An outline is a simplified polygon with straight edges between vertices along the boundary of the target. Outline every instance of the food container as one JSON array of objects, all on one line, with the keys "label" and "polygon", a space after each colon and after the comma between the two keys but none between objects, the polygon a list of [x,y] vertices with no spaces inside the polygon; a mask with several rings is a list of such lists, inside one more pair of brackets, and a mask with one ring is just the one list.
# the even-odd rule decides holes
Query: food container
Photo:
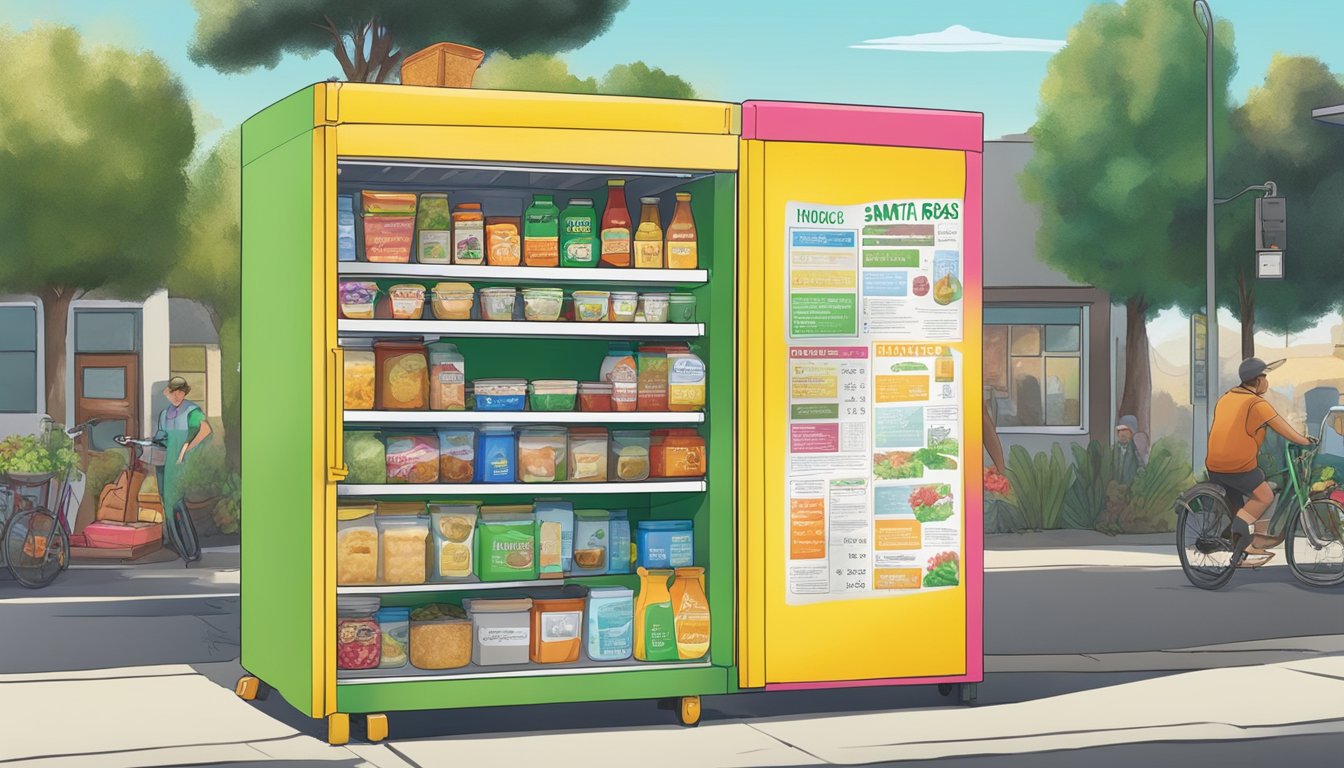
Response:
[{"label": "food container", "polygon": [[387,478],[385,448],[380,433],[366,430],[355,430],[343,432],[343,443],[344,455],[349,472],[344,482],[350,485],[384,484]]},{"label": "food container", "polygon": [[575,510],[574,548],[572,574],[578,576],[600,575],[606,573],[608,561],[609,533],[609,513],[605,510]]},{"label": "food container", "polygon": [[633,561],[631,542],[632,538],[630,524],[627,510],[610,510],[608,562],[607,573],[612,574],[630,574]]},{"label": "food container", "polygon": [[529,402],[532,411],[573,411],[576,403],[578,388],[578,382],[574,380],[536,380],[529,385],[530,395]]},{"label": "food container", "polygon": [[339,195],[337,210],[337,260],[343,262],[356,262],[355,212],[353,196],[347,195]]},{"label": "food container", "polygon": [[418,284],[397,284],[388,289],[388,293],[393,319],[400,320],[418,320],[423,318],[426,292],[423,286]]},{"label": "food container", "polygon": [[518,266],[521,261],[522,246],[520,225],[521,217],[488,217],[486,220],[487,264],[491,266]]},{"label": "food container", "polygon": [[525,483],[560,482],[566,479],[566,460],[567,434],[564,427],[524,427],[518,429],[518,481]]},{"label": "food container", "polygon": [[374,516],[376,510],[373,505],[338,506],[337,517],[337,584],[345,585],[375,584],[378,580],[378,533]]},{"label": "food container", "polygon": [[377,295],[379,291],[377,283],[370,281],[339,281],[338,291],[342,316],[347,319],[374,319]]},{"label": "food container", "polygon": [[569,430],[568,458],[569,462],[568,480],[572,482],[606,482],[608,473],[608,430],[603,427],[574,427]]},{"label": "food container", "polygon": [[574,291],[572,295],[574,300],[576,319],[582,322],[594,322],[605,321],[608,316],[610,293],[606,291]]},{"label": "food container", "polygon": [[480,483],[515,483],[517,468],[516,440],[513,428],[505,425],[483,425],[477,433],[477,446],[475,462],[474,481]]},{"label": "food container", "polygon": [[528,663],[530,655],[530,615],[532,600],[528,598],[513,599],[466,599],[463,603],[474,626],[474,641],[472,645],[471,661],[478,666],[522,665]]},{"label": "food container", "polygon": [[393,585],[421,584],[426,582],[427,572],[427,552],[429,533],[429,519],[418,516],[388,516],[378,515],[377,522],[381,543],[380,565],[382,573],[382,583]]},{"label": "food container", "polygon": [[419,669],[433,670],[461,668],[470,663],[472,657],[473,625],[465,610],[457,606],[448,604],[431,604],[410,612],[409,623],[409,658],[411,665]]},{"label": "food container", "polygon": [[638,303],[638,294],[633,292],[610,292],[610,301],[609,320],[613,322],[634,322]]},{"label": "food container", "polygon": [[387,482],[394,484],[429,484],[438,482],[440,461],[438,439],[434,433],[389,433],[386,437],[386,450]]},{"label": "food container", "polygon": [[378,376],[376,384],[376,400],[379,408],[386,410],[423,410],[428,404],[428,359],[426,349],[423,343],[403,341],[375,341],[374,350]]},{"label": "food container", "polygon": [[611,343],[601,366],[599,379],[612,383],[611,410],[617,412],[632,412],[638,409],[638,368],[635,354],[628,343]]},{"label": "food container", "polygon": [[374,617],[380,607],[380,599],[376,597],[338,597],[336,631],[337,668],[344,670],[360,670],[378,668],[381,656],[381,641],[379,625]]},{"label": "food container", "polygon": [[573,598],[533,599],[530,611],[530,660],[539,664],[569,663],[578,661],[582,641],[585,600],[582,596]]},{"label": "food container", "polygon": [[344,395],[343,402],[345,410],[373,410],[375,403],[375,394],[377,378],[375,356],[373,350],[360,350],[346,349],[344,353],[343,376]]},{"label": "food container", "polygon": [[481,411],[523,411],[526,403],[527,389],[527,381],[522,379],[480,379],[473,383],[475,409]]},{"label": "food container", "polygon": [[669,294],[663,293],[646,293],[639,296],[639,303],[636,315],[636,322],[663,323],[668,322],[669,306]]},{"label": "food container", "polygon": [[614,586],[610,587],[594,587],[590,589],[587,602],[587,655],[590,660],[600,662],[620,661],[629,658],[633,652],[634,591],[625,587]]},{"label": "food container", "polygon": [[452,224],[448,196],[444,193],[425,193],[420,195],[417,217],[417,262],[425,264],[451,264]]},{"label": "food container", "polygon": [[436,432],[439,443],[439,482],[451,484],[472,483],[474,475],[476,431],[470,427],[462,428],[455,427],[441,429]]},{"label": "food container", "polygon": [[522,292],[524,307],[524,316],[527,321],[557,321],[560,316],[563,300],[563,290],[558,288],[524,288]]},{"label": "food container", "polygon": [[690,351],[689,347],[670,347],[668,351],[668,410],[674,412],[689,412],[702,410],[705,404],[706,394],[706,368],[702,359]]},{"label": "food container", "polygon": [[470,578],[473,574],[474,538],[479,505],[469,504],[429,504],[430,522],[433,554],[431,580],[458,580]]},{"label": "food container", "polygon": [[563,297],[561,308],[561,320],[573,323],[576,319],[573,295]]},{"label": "food container", "polygon": [[381,263],[408,263],[415,232],[416,195],[412,193],[399,193],[362,191],[363,229],[365,258],[368,262]]},{"label": "food container", "polygon": [[562,577],[571,570],[573,549],[574,519],[573,504],[567,501],[538,499],[535,505],[535,511],[538,523],[538,552],[539,574],[542,579]]},{"label": "food container", "polygon": [[696,321],[696,300],[694,294],[684,293],[670,293],[669,303],[668,320],[673,323],[692,323]]},{"label": "food container", "polygon": [[650,472],[650,432],[643,430],[616,430],[611,433],[610,455],[608,465],[611,480],[621,482],[640,482],[648,479]]},{"label": "food container", "polygon": [[503,505],[482,507],[476,534],[477,553],[476,560],[477,576],[484,582],[513,581],[530,581],[538,579],[538,567],[535,555],[536,517],[530,505]]},{"label": "food container", "polygon": [[455,344],[440,341],[427,345],[428,359],[430,368],[429,379],[429,405],[432,410],[443,411],[460,411],[465,409],[465,361]]},{"label": "food container", "polygon": [[493,321],[509,321],[513,320],[518,291],[514,288],[484,288],[479,291],[481,319]]},{"label": "food container", "polygon": [[585,412],[609,412],[612,407],[612,384],[608,382],[583,382],[579,384],[578,394],[579,410]]},{"label": "food container", "polygon": [[374,618],[379,627],[381,636],[381,648],[379,669],[404,667],[408,659],[409,637],[409,623],[410,609],[403,607],[385,607],[378,610]]},{"label": "food container", "polygon": [[704,439],[693,429],[664,429],[651,432],[650,463],[650,476],[654,478],[685,478],[704,477],[706,468],[706,448]]},{"label": "food container", "polygon": [[434,285],[429,297],[432,312],[435,319],[462,321],[471,319],[471,315],[475,293],[471,285],[467,283],[449,282],[441,282]]},{"label": "food container", "polygon": [[642,346],[636,354],[637,374],[637,406],[639,411],[658,412],[666,412],[668,408],[669,361],[666,347]]},{"label": "food container", "polygon": [[689,520],[666,520],[662,521],[639,521],[636,527],[636,544],[639,566],[651,569],[660,569],[692,566],[694,562],[694,537],[693,522]]}]

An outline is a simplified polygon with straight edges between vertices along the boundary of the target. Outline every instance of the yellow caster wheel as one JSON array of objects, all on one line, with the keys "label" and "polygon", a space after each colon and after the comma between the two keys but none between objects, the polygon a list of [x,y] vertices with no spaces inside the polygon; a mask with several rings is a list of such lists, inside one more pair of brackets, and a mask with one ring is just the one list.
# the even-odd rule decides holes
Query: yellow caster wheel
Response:
[{"label": "yellow caster wheel", "polygon": [[345,713],[334,713],[327,716],[327,741],[330,745],[337,746],[348,744],[350,736],[350,730],[349,715]]},{"label": "yellow caster wheel", "polygon": [[243,676],[237,682],[235,689],[236,696],[245,701],[252,701],[257,698],[260,691],[260,680],[252,676]]},{"label": "yellow caster wheel", "polygon": [[366,716],[366,734],[367,740],[371,743],[377,743],[387,739],[389,732],[388,719],[385,714],[370,714]]},{"label": "yellow caster wheel", "polygon": [[688,696],[679,698],[678,717],[680,724],[686,727],[694,727],[698,725],[701,717],[701,704],[699,696]]}]

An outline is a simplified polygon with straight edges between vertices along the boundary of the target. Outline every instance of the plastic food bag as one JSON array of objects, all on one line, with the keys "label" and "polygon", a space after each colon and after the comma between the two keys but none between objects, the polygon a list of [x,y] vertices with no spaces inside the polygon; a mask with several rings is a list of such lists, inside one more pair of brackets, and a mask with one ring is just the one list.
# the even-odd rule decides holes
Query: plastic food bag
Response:
[{"label": "plastic food bag", "polygon": [[385,484],[387,467],[385,449],[379,433],[367,431],[346,431],[344,435],[344,454],[349,473],[345,482],[352,484]]}]

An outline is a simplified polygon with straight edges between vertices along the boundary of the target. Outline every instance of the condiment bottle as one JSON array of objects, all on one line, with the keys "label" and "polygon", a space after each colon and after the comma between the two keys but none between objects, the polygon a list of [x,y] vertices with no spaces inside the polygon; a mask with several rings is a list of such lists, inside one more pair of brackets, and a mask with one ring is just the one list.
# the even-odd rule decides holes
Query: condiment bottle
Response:
[{"label": "condiment bottle", "polygon": [[694,269],[698,267],[698,245],[696,228],[690,206],[691,196],[689,192],[676,192],[676,205],[672,219],[667,228],[666,235],[666,267],[670,269]]},{"label": "condiment bottle", "polygon": [[572,198],[560,217],[560,262],[562,267],[596,267],[600,250],[596,222],[596,215],[591,198]]},{"label": "condiment bottle", "polygon": [[458,205],[452,214],[453,230],[452,236],[453,250],[452,256],[454,264],[471,265],[481,265],[485,258],[485,222],[480,203],[463,203]]},{"label": "condiment bottle", "polygon": [[602,221],[600,266],[607,267],[627,268],[631,266],[631,222],[625,201],[625,180],[608,180],[608,198]]},{"label": "condiment bottle", "polygon": [[524,214],[524,227],[523,258],[526,266],[541,267],[555,267],[559,265],[559,210],[553,202],[553,196],[537,194]]},{"label": "condiment bottle", "polygon": [[634,267],[660,269],[664,267],[664,237],[658,208],[659,197],[645,197],[640,199],[642,205],[640,222],[634,236]]}]

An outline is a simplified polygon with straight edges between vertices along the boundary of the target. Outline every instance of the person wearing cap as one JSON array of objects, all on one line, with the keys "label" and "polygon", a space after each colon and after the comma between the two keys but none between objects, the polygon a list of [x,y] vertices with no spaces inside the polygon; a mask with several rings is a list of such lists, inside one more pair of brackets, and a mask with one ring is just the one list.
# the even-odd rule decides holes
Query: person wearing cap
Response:
[{"label": "person wearing cap", "polygon": [[1260,519],[1273,503],[1273,494],[1257,461],[1259,451],[1269,428],[1297,445],[1308,445],[1313,441],[1292,427],[1262,396],[1268,391],[1267,373],[1282,365],[1283,360],[1267,363],[1255,356],[1242,361],[1239,368],[1240,385],[1223,394],[1217,402],[1209,436],[1206,463],[1209,480],[1227,488],[1230,507],[1235,511],[1231,528],[1233,553],[1238,562],[1245,553],[1264,557],[1254,565],[1262,565],[1273,555],[1263,547],[1252,547],[1253,528],[1267,546],[1279,543],[1268,537],[1268,521]]},{"label": "person wearing cap", "polygon": [[1117,420],[1116,431],[1116,447],[1119,453],[1119,462],[1123,463],[1132,459],[1135,471],[1145,466],[1147,462],[1149,453],[1149,447],[1146,436],[1139,431],[1138,422],[1134,415],[1123,415]]},{"label": "person wearing cap", "polygon": [[182,495],[180,480],[185,461],[189,453],[208,439],[212,431],[200,407],[186,399],[192,388],[183,377],[171,377],[162,393],[171,404],[159,413],[155,440],[164,442],[166,449],[166,465],[158,468],[157,478],[165,516],[171,514]]}]

